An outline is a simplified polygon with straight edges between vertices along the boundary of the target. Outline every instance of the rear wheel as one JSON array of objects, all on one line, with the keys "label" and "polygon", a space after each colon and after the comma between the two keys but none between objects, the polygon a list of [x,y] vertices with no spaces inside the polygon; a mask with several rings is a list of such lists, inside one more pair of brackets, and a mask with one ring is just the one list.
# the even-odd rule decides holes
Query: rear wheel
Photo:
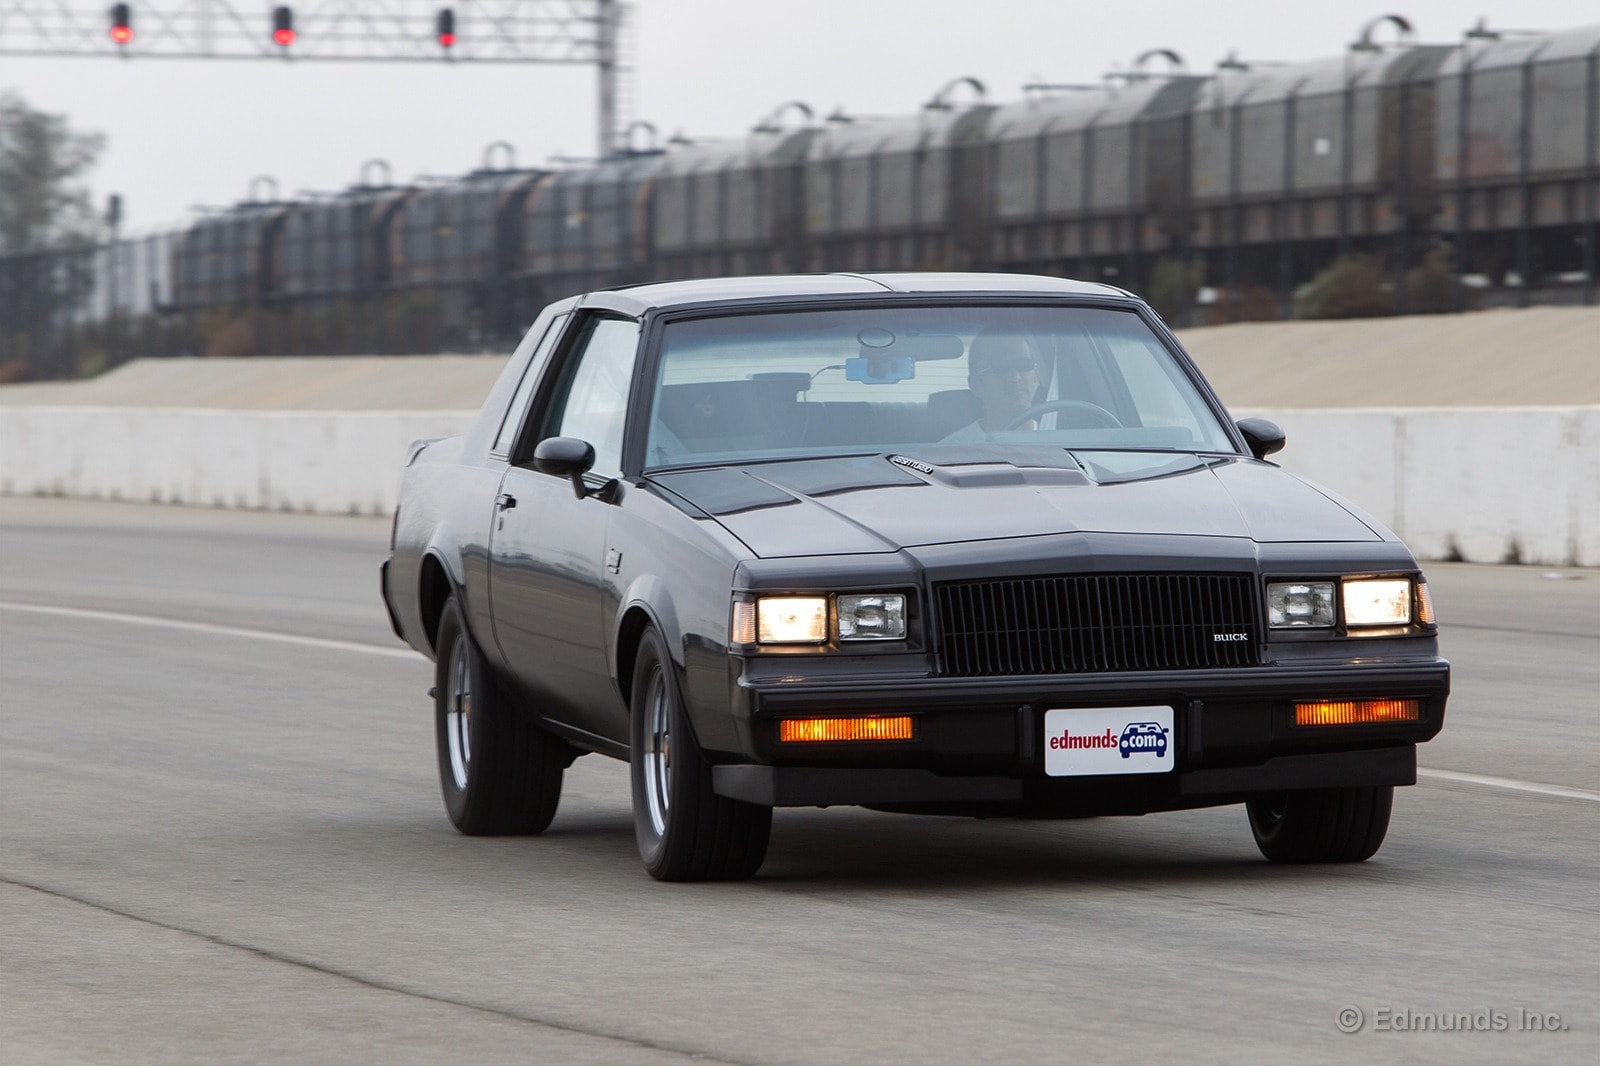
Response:
[{"label": "rear wheel", "polygon": [[464,625],[457,598],[451,595],[442,612],[438,633],[435,690],[436,740],[442,791],[448,815],[458,830],[467,835],[526,835],[539,833],[549,826],[557,807],[568,754],[565,742],[545,731],[511,705]]},{"label": "rear wheel", "polygon": [[1257,847],[1268,860],[1281,863],[1362,862],[1378,852],[1386,835],[1392,808],[1393,786],[1286,791],[1247,801],[1246,808]]},{"label": "rear wheel", "polygon": [[691,732],[663,644],[654,629],[645,631],[638,651],[631,693],[631,748],[630,769],[636,837],[642,859],[652,877],[666,881],[735,880],[751,877],[764,861],[770,834],[772,808],[720,797],[712,790],[712,772]]}]

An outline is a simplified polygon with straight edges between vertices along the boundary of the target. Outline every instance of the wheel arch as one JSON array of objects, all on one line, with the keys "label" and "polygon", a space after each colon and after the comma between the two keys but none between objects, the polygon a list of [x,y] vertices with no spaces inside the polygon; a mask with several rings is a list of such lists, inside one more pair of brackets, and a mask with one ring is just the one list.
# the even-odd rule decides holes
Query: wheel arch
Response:
[{"label": "wheel arch", "polygon": [[436,658],[438,651],[438,636],[441,617],[445,603],[460,585],[456,580],[437,551],[430,550],[424,554],[419,571],[418,608],[428,644]]},{"label": "wheel arch", "polygon": [[684,663],[682,636],[671,597],[663,583],[653,576],[645,576],[635,581],[623,599],[624,608],[619,612],[614,640],[614,673],[621,696],[631,712],[633,675],[642,636],[646,628],[654,628],[660,635],[667,653],[677,674],[681,692]]}]

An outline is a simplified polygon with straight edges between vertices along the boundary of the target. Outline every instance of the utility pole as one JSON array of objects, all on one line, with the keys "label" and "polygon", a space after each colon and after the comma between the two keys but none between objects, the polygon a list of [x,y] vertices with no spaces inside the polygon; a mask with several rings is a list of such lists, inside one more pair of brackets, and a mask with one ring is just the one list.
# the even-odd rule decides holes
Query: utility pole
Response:
[{"label": "utility pole", "polygon": [[597,125],[597,149],[600,159],[610,155],[616,146],[617,124],[616,116],[617,94],[617,19],[621,6],[614,0],[597,0],[597,52],[596,61],[598,84]]},{"label": "utility pole", "polygon": [[113,193],[108,197],[105,218],[108,231],[107,250],[107,286],[108,294],[107,335],[106,339],[107,355],[111,365],[117,365],[120,346],[120,318],[118,308],[119,286],[118,238],[123,212],[121,195]]}]

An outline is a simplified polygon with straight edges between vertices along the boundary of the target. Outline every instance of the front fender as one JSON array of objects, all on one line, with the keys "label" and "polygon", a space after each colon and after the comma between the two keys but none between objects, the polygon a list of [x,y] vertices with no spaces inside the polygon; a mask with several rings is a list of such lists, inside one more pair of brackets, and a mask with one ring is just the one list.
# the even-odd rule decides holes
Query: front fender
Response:
[{"label": "front fender", "polygon": [[[716,602],[680,602],[663,579],[655,575],[641,575],[626,587],[613,632],[613,668],[621,697],[627,702],[639,636],[648,624],[661,634],[676,673],[692,730],[701,749],[711,755],[742,750],[738,725],[732,711],[732,676],[726,643],[726,618],[708,619],[705,612],[716,610]],[[723,614],[729,609],[726,595],[720,601]]]},{"label": "front fender", "polygon": [[635,578],[623,591],[610,636],[609,658],[612,664],[613,680],[624,702],[629,702],[634,662],[640,635],[647,626],[655,628],[661,635],[679,678],[681,691],[685,691],[686,647],[675,601],[666,584],[655,574],[644,574]]}]

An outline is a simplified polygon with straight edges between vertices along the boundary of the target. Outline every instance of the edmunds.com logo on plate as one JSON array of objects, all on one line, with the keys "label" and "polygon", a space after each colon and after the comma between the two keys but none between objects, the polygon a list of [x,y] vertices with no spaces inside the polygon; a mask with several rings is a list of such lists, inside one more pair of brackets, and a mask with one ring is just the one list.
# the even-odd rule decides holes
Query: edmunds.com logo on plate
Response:
[{"label": "edmunds.com logo on plate", "polygon": [[1053,709],[1046,712],[1044,727],[1045,770],[1049,776],[1072,776],[1169,772],[1173,767],[1173,711],[1170,706],[1144,707]]}]

